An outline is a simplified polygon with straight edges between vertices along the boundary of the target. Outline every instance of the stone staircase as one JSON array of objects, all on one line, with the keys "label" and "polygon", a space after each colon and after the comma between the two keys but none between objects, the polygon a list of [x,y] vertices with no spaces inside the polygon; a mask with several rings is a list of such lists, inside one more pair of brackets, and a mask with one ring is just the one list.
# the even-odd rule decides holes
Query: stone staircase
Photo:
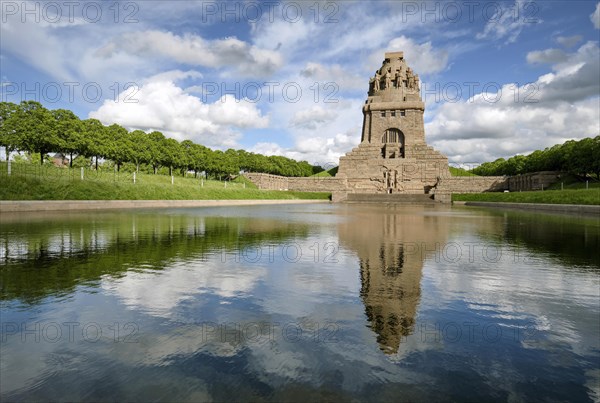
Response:
[{"label": "stone staircase", "polygon": [[434,204],[433,195],[429,194],[403,194],[399,193],[395,194],[367,193],[349,193],[347,196],[346,202],[351,203],[383,203],[406,204]]},{"label": "stone staircase", "polygon": [[[341,161],[360,160],[364,160],[377,159],[381,158],[381,144],[362,143],[357,147],[353,148],[351,152],[341,157]],[[432,147],[424,143],[419,143],[407,146],[405,153],[407,159],[425,160],[438,159],[445,159],[445,157]]]},{"label": "stone staircase", "polygon": [[377,158],[381,156],[381,145],[375,144],[366,143],[362,143],[357,147],[353,148],[351,152],[346,154],[347,155],[340,157],[343,159],[352,160],[356,160]]},{"label": "stone staircase", "polygon": [[407,158],[414,158],[418,160],[438,159],[442,158],[445,159],[445,157],[432,147],[424,143],[420,144],[409,145],[405,151]]}]

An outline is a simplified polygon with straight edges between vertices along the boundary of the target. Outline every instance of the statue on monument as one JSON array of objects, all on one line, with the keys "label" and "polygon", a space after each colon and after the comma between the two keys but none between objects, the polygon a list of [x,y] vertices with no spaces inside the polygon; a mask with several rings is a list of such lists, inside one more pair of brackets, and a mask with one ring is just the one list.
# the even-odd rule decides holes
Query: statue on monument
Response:
[{"label": "statue on monument", "polygon": [[408,88],[412,90],[414,90],[415,86],[414,76],[409,76],[408,79]]},{"label": "statue on monument", "polygon": [[396,88],[400,88],[402,83],[401,74],[399,69],[397,69],[395,75],[394,82],[395,80],[395,86]]},{"label": "statue on monument", "polygon": [[381,76],[380,76],[378,71],[376,71],[374,79],[374,89],[375,91],[379,91],[380,89],[380,82]]},{"label": "statue on monument", "polygon": [[391,68],[388,68],[384,76],[385,80],[385,89],[389,89],[391,86]]}]

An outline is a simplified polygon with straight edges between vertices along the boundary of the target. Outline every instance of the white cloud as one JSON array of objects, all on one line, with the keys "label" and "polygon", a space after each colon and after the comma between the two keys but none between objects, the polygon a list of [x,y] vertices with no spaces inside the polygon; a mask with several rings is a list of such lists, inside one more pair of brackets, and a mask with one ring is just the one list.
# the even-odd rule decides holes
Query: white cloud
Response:
[{"label": "white cloud", "polygon": [[184,71],[180,70],[171,70],[160,73],[154,75],[144,80],[144,82],[158,82],[156,81],[165,82],[173,82],[190,78],[201,78],[204,76],[200,72],[193,70]]},{"label": "white cloud", "polygon": [[158,130],[179,140],[190,139],[208,146],[223,147],[232,147],[237,145],[235,140],[241,135],[234,129],[263,128],[268,126],[269,119],[262,114],[255,104],[243,99],[239,100],[228,94],[211,104],[204,103],[198,98],[187,93],[171,80],[197,75],[197,72],[187,72],[175,71],[161,74],[148,79],[143,85],[123,92],[119,95],[117,102],[106,100],[99,109],[90,113],[90,117],[98,119],[106,124],[117,123],[129,129]]},{"label": "white cloud", "polygon": [[256,46],[261,47],[266,49],[273,48],[283,53],[288,53],[297,50],[299,46],[306,46],[305,40],[318,28],[315,24],[311,24],[305,18],[295,22],[287,21],[279,18],[269,23],[256,24],[252,25],[253,42]]},{"label": "white cloud", "polygon": [[[103,42],[107,36],[106,25],[102,23],[90,23],[76,16],[71,23],[65,15],[57,22],[50,22],[54,16],[44,14],[37,23],[33,13],[22,19],[21,13],[3,16],[4,20],[0,26],[0,34],[3,57],[13,62],[17,60],[40,73],[30,73],[33,80],[39,82],[42,86],[55,80],[61,84],[66,82],[78,84],[79,88],[76,92],[80,96],[82,86],[89,84],[100,85],[105,95],[112,96],[116,84],[121,85],[155,73],[157,67],[132,54],[120,54],[111,59],[111,63],[107,63],[94,55],[97,44]],[[134,24],[111,24],[110,35],[118,35],[128,29],[132,29]],[[32,2],[25,2],[20,5],[33,11],[41,5]],[[8,79],[13,80],[21,74],[13,70]],[[135,24],[136,28],[143,24]],[[82,100],[78,96],[76,101]],[[48,12],[53,9],[49,7]]]},{"label": "white cloud", "polygon": [[571,48],[581,41],[584,38],[580,35],[576,35],[567,37],[560,36],[556,38],[556,42],[565,47],[570,48]]},{"label": "white cloud", "polygon": [[564,60],[552,66],[553,72],[543,75],[532,85],[505,84],[499,93],[479,94],[464,102],[446,102],[439,107],[433,120],[426,125],[426,134],[431,144],[447,155],[452,162],[480,162],[493,160],[501,156],[509,156],[519,153],[526,153],[572,139],[598,135],[600,131],[600,111],[598,107],[600,88],[600,55],[597,43],[587,42]]},{"label": "white cloud", "polygon": [[301,71],[300,74],[304,77],[312,79],[322,83],[334,83],[341,91],[350,90],[365,89],[365,77],[353,73],[339,64],[328,65],[312,62],[308,62]]},{"label": "white cloud", "polygon": [[430,41],[419,44],[409,37],[403,35],[389,41],[388,45],[383,49],[379,49],[372,53],[369,59],[372,66],[380,66],[385,52],[394,51],[403,51],[405,59],[410,67],[419,74],[422,75],[437,73],[445,69],[448,62],[448,51],[441,49],[435,49]]},{"label": "white cloud", "polygon": [[529,52],[526,57],[527,62],[530,64],[537,64],[548,63],[552,64],[560,62],[567,60],[567,54],[560,49],[545,49],[545,50]]},{"label": "white cloud", "polygon": [[596,29],[600,29],[600,2],[598,3],[597,3],[595,11],[590,15],[590,18],[593,24]]},{"label": "white cloud", "polygon": [[128,32],[115,38],[96,51],[98,57],[109,59],[120,52],[124,52],[140,56],[171,59],[184,64],[217,68],[233,67],[237,73],[246,76],[269,76],[282,66],[283,60],[280,54],[274,51],[256,47],[234,37],[229,37],[222,39],[206,40],[196,34],[187,34],[179,36],[172,33],[155,30],[145,30],[147,31]]},{"label": "white cloud", "polygon": [[[73,73],[68,69],[64,62],[57,54],[57,49],[60,49],[61,44],[56,36],[56,32],[49,33],[50,30],[42,24],[35,24],[32,18],[25,22],[21,22],[20,18],[10,18],[4,15],[1,17],[7,19],[0,24],[0,35],[2,46],[2,53],[6,52],[15,56],[28,64],[35,66],[41,71],[55,78],[67,81],[73,81],[74,77]],[[24,7],[30,3],[22,3]]]},{"label": "white cloud", "polygon": [[353,147],[357,146],[360,140],[360,131],[351,131],[346,133],[338,133],[332,136],[324,137],[309,137],[298,139],[293,147],[289,148],[284,148],[277,144],[272,142],[261,142],[254,145],[249,151],[259,153],[266,155],[279,155],[298,160],[305,160],[311,163],[329,167],[337,166],[339,162],[339,157],[350,151]]},{"label": "white cloud", "polygon": [[[490,38],[496,40],[505,39],[505,44],[507,44],[515,42],[525,26],[541,22],[540,18],[534,17],[526,17],[523,12],[525,8],[523,0],[516,0],[513,5],[507,5],[504,3],[494,3],[495,11],[493,15],[487,16],[487,22],[483,32],[477,34],[476,39],[483,39]],[[491,14],[491,7],[489,11]]]},{"label": "white cloud", "polygon": [[340,98],[338,103],[320,103],[316,105],[312,100],[307,100],[300,105],[287,104],[278,106],[278,110],[282,115],[278,123],[284,125],[294,141],[294,145],[290,150],[286,150],[287,156],[311,162],[327,163],[336,161],[360,141],[360,133],[362,121],[362,115],[361,108],[364,101],[356,99],[349,100]]},{"label": "white cloud", "polygon": [[297,127],[303,127],[309,129],[314,130],[320,125],[327,122],[334,120],[336,117],[336,112],[333,110],[328,110],[318,105],[316,105],[308,109],[298,110],[300,111],[296,112],[290,121],[291,125]]}]

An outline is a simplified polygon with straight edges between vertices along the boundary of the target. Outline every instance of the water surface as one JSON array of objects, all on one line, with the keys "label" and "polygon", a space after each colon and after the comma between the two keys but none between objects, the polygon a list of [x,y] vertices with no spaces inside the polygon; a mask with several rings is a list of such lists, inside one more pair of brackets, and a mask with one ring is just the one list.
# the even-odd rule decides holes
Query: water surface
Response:
[{"label": "water surface", "polygon": [[426,400],[600,400],[600,225],[597,218],[447,207],[313,204],[57,214],[1,215],[0,220],[0,308],[2,328],[0,363],[0,400],[175,400],[208,401],[239,400],[270,401],[318,399],[371,401]]}]

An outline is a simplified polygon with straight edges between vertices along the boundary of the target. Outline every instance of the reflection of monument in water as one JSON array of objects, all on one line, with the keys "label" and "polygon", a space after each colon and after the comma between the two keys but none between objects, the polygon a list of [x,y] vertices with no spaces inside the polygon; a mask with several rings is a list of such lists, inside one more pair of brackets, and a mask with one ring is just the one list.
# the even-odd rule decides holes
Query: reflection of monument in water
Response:
[{"label": "reflection of monument in water", "polygon": [[448,232],[448,217],[437,215],[424,215],[428,211],[418,207],[405,207],[401,208],[366,205],[359,210],[355,208],[349,221],[338,226],[340,241],[343,246],[356,252],[360,261],[361,293],[369,326],[377,335],[377,340],[382,350],[388,354],[396,353],[404,337],[410,334],[414,331],[416,313],[421,293],[420,285],[424,258],[442,245]]}]

